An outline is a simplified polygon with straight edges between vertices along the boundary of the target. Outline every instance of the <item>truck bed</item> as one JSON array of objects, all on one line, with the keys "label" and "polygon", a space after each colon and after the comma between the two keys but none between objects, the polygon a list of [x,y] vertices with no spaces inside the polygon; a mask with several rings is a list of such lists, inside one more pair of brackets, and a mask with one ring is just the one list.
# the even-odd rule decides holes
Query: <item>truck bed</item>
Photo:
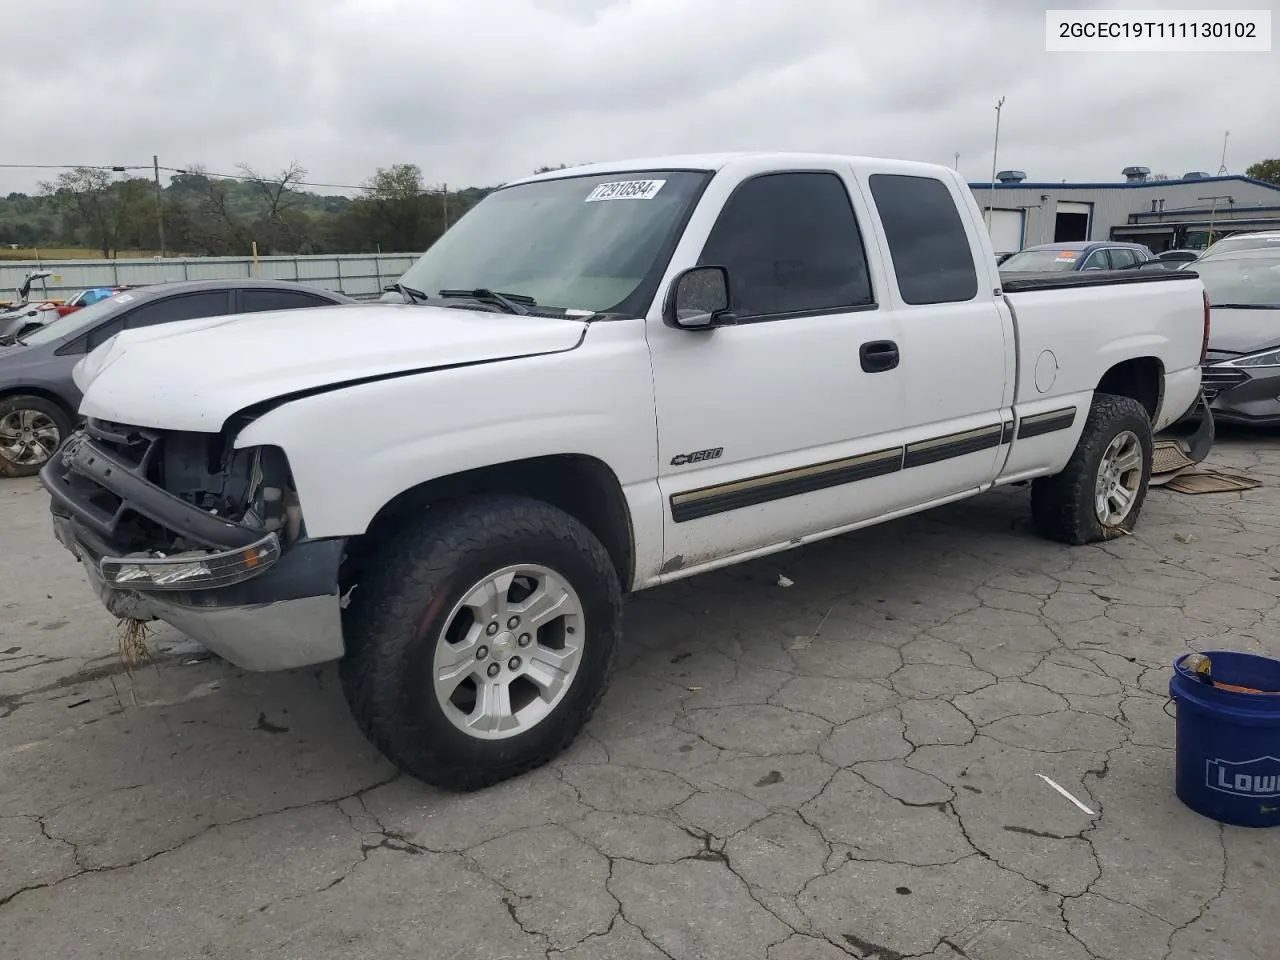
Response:
[{"label": "truck bed", "polygon": [[1169,270],[1163,268],[1147,270],[1133,269],[1066,272],[1051,271],[1001,274],[1002,289],[1007,293],[1025,292],[1066,288],[1078,288],[1152,282],[1167,282],[1198,279],[1198,274],[1191,270]]}]

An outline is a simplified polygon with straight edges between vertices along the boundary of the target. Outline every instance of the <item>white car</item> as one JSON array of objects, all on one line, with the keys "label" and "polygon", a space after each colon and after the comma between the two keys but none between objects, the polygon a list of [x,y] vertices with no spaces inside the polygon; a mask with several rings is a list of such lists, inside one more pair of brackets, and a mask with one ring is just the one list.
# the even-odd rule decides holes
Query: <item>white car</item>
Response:
[{"label": "white car", "polygon": [[1193,273],[1106,271],[1001,280],[979,208],[964,181],[948,167],[872,158],[764,153],[637,160],[550,172],[497,189],[455,224],[403,277],[391,304],[201,320],[121,333],[83,361],[84,425],[43,470],[57,532],[115,615],[167,621],[246,670],[284,669],[338,659],[352,712],[372,741],[401,769],[446,788],[473,789],[537,767],[573,741],[601,698],[618,655],[622,595],[983,493],[995,486],[1030,481],[1033,522],[1043,536],[1071,545],[1105,540],[1135,528],[1152,468],[1152,435],[1197,404],[1207,324],[1202,284]]},{"label": "white car", "polygon": [[1193,261],[1186,267],[1195,270],[1194,263],[1218,253],[1250,249],[1280,249],[1280,230],[1233,234],[1211,244],[1201,253],[1197,261]]}]

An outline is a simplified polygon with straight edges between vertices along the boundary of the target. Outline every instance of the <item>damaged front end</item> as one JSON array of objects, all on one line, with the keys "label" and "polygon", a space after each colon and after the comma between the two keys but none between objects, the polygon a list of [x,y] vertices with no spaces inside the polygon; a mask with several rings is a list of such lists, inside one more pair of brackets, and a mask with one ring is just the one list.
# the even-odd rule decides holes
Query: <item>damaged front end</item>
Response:
[{"label": "damaged front end", "polygon": [[343,539],[309,540],[284,451],[270,445],[236,450],[233,441],[243,422],[216,434],[163,431],[92,419],[71,435],[40,475],[50,494],[55,535],[83,563],[107,610],[119,617],[164,620],[246,669],[279,669],[334,659],[343,655],[336,575],[345,544]]}]

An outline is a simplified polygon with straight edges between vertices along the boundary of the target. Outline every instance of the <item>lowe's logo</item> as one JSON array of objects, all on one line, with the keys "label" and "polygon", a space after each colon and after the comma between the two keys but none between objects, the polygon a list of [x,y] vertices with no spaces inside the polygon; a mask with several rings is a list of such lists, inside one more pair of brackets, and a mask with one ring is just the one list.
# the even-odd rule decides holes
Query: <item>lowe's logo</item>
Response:
[{"label": "lowe's logo", "polygon": [[1219,760],[1206,760],[1206,786],[1213,790],[1250,798],[1269,798],[1280,797],[1280,759],[1268,755],[1248,761],[1234,762]]}]

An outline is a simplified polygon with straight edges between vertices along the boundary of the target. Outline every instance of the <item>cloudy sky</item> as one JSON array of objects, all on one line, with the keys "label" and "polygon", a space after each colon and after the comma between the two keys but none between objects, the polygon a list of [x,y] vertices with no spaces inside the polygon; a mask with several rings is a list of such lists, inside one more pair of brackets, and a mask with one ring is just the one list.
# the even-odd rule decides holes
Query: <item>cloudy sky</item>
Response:
[{"label": "cloudy sky", "polygon": [[[926,160],[959,166],[971,181],[989,177],[995,101],[1005,96],[998,166],[1026,170],[1033,179],[1118,179],[1122,167],[1137,163],[1168,174],[1218,169],[1224,129],[1231,130],[1227,164],[1232,173],[1280,151],[1275,91],[1280,85],[1280,54],[1046,54],[1045,8],[1278,8],[1280,0],[1098,3],[1026,0],[246,0],[0,0],[5,52],[0,61],[0,164],[149,164],[154,152],[164,165],[232,172],[241,161],[268,172],[299,160],[312,181],[358,185],[380,165],[417,162],[431,183],[490,184],[524,175],[541,165],[696,151],[759,149],[820,150]],[[57,171],[0,169],[0,193],[33,190]]]}]

